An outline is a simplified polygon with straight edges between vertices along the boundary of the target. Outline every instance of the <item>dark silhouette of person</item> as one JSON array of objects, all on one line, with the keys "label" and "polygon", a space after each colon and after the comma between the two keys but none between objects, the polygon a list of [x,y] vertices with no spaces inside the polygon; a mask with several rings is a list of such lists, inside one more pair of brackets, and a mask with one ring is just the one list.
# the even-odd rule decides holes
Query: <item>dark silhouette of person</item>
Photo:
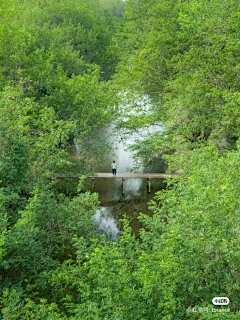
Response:
[{"label": "dark silhouette of person", "polygon": [[112,165],[111,163],[112,171],[113,175],[117,175],[116,174],[117,165],[115,161],[113,161]]}]

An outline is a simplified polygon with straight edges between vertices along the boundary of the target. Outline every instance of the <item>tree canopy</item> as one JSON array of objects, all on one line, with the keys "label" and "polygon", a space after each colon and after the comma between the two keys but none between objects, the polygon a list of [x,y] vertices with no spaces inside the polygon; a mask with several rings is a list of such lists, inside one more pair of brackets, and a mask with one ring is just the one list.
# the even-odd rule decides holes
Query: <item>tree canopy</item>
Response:
[{"label": "tree canopy", "polygon": [[[0,2],[0,272],[0,319],[73,319],[115,320],[240,319],[239,297],[240,203],[239,166],[239,27],[240,5],[238,0],[197,0],[179,1],[140,0],[136,1],[48,0],[44,1],[11,0]],[[149,205],[152,216],[140,214],[138,218],[144,224],[138,236],[134,235],[126,218],[122,219],[123,227],[122,234],[113,243],[97,232],[93,217],[100,205],[97,194],[88,191],[84,180],[91,170],[84,161],[76,163],[70,160],[68,150],[73,138],[81,140],[96,136],[113,120],[117,120],[120,127],[126,134],[155,124],[160,130],[138,141],[132,147],[144,164],[151,161],[153,155],[162,154],[168,165],[168,172],[178,171],[177,178],[167,178],[167,188],[157,192]],[[227,297],[231,302],[226,306],[212,306],[213,297]],[[69,176],[76,171],[81,175],[79,181],[67,184]],[[56,172],[65,174],[65,185],[53,176]],[[152,103],[148,109],[138,103],[139,98]],[[122,103],[127,103],[127,108],[118,107]],[[96,156],[102,151],[94,149]]]},{"label": "tree canopy", "polygon": [[147,151],[142,143],[137,143],[136,148],[141,156],[145,153],[187,149],[203,144],[210,140],[221,146],[223,141],[227,139],[226,148],[233,148],[239,135],[239,126],[238,122],[239,110],[239,87],[237,79],[239,72],[238,38],[239,34],[239,1],[190,1],[178,2],[169,0],[164,2],[154,1],[143,1],[137,2],[129,1],[126,7],[126,20],[117,33],[118,43],[123,48],[122,59],[118,67],[118,72],[115,77],[119,87],[124,87],[125,78],[129,79],[127,84],[134,94],[139,91],[149,95],[154,100],[154,109],[151,115],[143,116],[133,104],[135,115],[130,118],[128,127],[134,128],[163,121],[165,131],[153,136],[146,143]]}]

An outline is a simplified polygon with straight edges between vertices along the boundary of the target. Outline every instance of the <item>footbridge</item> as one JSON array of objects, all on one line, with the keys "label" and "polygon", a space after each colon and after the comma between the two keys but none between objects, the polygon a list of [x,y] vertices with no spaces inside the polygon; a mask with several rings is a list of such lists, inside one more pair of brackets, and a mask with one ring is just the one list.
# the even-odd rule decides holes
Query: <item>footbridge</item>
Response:
[{"label": "footbridge", "polygon": [[[123,196],[125,193],[125,180],[131,178],[137,178],[146,179],[147,181],[148,192],[151,193],[151,180],[154,179],[165,179],[168,177],[176,177],[179,175],[175,174],[155,173],[118,173],[115,175],[111,174],[113,173],[109,173],[95,172],[97,173],[93,173],[93,175],[87,177],[92,180],[92,186],[91,184],[92,192],[94,191],[95,183],[95,179],[101,178],[116,179],[122,179],[122,190]],[[66,176],[64,175],[56,173],[55,173],[55,177],[61,178]],[[76,175],[71,175],[71,178],[75,178],[80,176],[80,174],[74,174]]]}]

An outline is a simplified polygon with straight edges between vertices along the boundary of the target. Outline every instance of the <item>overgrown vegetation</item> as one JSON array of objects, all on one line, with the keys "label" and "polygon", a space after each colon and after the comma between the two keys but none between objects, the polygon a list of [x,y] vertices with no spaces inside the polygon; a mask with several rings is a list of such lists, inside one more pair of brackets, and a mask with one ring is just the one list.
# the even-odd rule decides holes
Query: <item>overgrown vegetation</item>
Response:
[{"label": "overgrown vegetation", "polygon": [[[11,0],[0,2],[0,226],[0,296],[1,319],[114,319],[167,319],[239,319],[240,240],[239,227],[240,220],[239,145],[239,30],[240,5],[237,0],[195,0],[183,1],[165,0],[118,1],[62,0],[30,1]],[[84,177],[90,170],[84,162],[77,165],[69,160],[67,148],[72,137],[80,139],[95,135],[117,115],[120,92],[124,92],[124,102],[128,99],[129,109],[122,115],[126,120],[118,125],[127,132],[163,122],[165,130],[150,136],[144,141],[137,141],[132,147],[143,162],[151,161],[152,154],[165,152],[169,172],[181,170],[177,179],[169,179],[167,189],[158,193],[149,205],[154,214],[150,217],[140,214],[139,218],[144,225],[137,239],[133,234],[126,220],[122,234],[116,242],[110,242],[96,232],[92,217],[99,205],[97,195],[84,191]],[[70,190],[61,189],[53,173],[58,172],[68,175],[77,170],[82,176],[77,184]],[[135,102],[136,97],[147,95],[152,99],[152,110],[148,113]],[[212,306],[212,297],[229,297],[229,306]]]}]

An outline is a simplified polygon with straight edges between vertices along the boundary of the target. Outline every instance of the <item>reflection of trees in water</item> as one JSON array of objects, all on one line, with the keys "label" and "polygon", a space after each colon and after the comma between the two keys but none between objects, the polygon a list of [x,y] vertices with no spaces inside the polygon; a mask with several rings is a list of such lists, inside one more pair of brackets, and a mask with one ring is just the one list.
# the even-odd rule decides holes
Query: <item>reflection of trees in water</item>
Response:
[{"label": "reflection of trees in water", "polygon": [[107,238],[113,241],[116,239],[119,234],[122,227],[122,223],[118,221],[125,216],[128,220],[133,233],[138,236],[140,230],[144,225],[139,221],[138,217],[140,212],[151,216],[153,211],[148,210],[148,202],[152,199],[154,195],[152,194],[145,199],[138,197],[134,198],[136,199],[127,200],[123,197],[118,201],[112,201],[110,207],[108,202],[103,203],[102,210],[97,210],[96,215],[93,217],[98,225],[97,230],[101,233],[107,235]]},{"label": "reflection of trees in water", "polygon": [[102,234],[106,234],[107,238],[108,239],[114,241],[115,241],[120,233],[120,231],[117,225],[117,220],[113,217],[112,213],[113,211],[113,207],[102,207],[101,209],[97,209],[94,218],[98,226],[97,227],[97,231]]}]

